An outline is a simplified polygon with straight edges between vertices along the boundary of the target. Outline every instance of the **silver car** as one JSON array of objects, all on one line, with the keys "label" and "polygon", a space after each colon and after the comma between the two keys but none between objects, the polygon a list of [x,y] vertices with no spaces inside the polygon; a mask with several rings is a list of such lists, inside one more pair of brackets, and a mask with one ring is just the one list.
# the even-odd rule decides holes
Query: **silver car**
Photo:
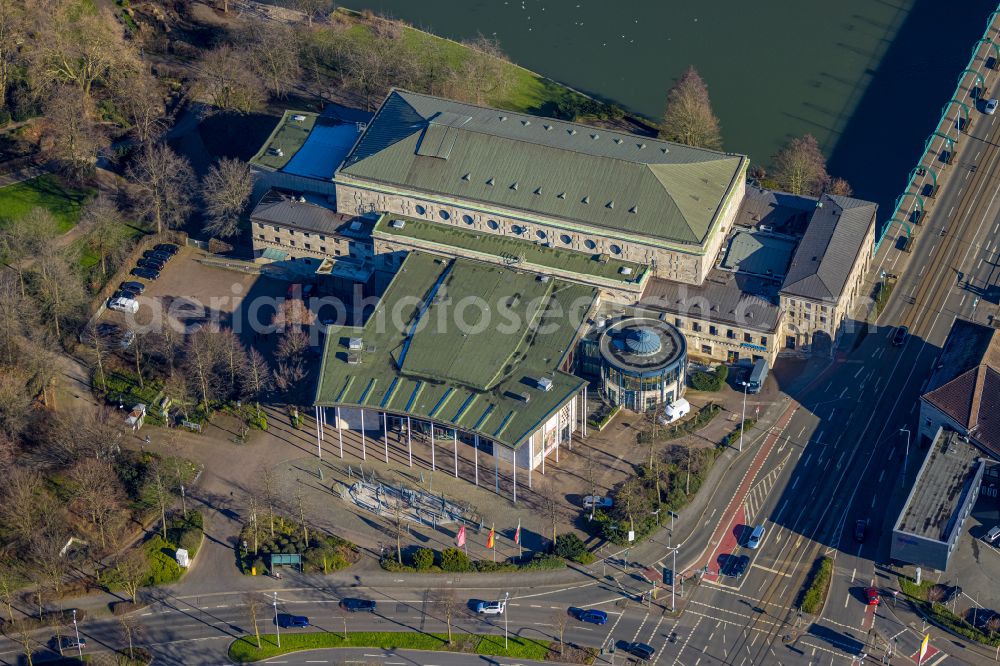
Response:
[{"label": "silver car", "polygon": [[990,98],[986,103],[984,109],[985,114],[989,115],[993,115],[996,111],[999,103],[997,98]]}]

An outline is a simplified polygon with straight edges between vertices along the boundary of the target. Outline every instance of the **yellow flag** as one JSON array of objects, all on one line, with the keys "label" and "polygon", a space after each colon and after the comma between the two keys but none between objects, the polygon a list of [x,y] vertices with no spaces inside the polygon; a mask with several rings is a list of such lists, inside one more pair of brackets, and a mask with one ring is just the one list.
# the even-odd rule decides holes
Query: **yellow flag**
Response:
[{"label": "yellow flag", "polygon": [[495,529],[491,527],[488,537],[486,546],[489,550],[495,547]]},{"label": "yellow flag", "polygon": [[918,666],[922,664],[923,660],[926,655],[928,650],[929,641],[930,635],[926,634],[922,642],[918,655]]}]

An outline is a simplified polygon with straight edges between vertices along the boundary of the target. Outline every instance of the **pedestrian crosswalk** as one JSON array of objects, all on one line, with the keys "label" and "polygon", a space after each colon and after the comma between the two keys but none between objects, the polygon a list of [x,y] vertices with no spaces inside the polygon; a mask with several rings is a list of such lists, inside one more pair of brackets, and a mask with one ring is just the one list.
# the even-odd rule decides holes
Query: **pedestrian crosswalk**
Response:
[{"label": "pedestrian crosswalk", "polygon": [[768,496],[769,493],[780,475],[783,468],[788,459],[788,455],[774,468],[754,484],[747,493],[744,502],[746,520],[748,524],[755,524],[757,521],[757,515]]}]

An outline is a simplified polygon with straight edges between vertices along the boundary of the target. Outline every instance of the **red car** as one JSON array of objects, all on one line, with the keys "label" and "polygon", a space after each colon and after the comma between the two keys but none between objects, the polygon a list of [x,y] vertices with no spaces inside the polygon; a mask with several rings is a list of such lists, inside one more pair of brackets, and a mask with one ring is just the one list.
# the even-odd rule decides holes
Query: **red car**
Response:
[{"label": "red car", "polygon": [[876,606],[880,603],[880,598],[878,589],[874,587],[870,587],[865,589],[865,594],[867,601],[868,605]]}]

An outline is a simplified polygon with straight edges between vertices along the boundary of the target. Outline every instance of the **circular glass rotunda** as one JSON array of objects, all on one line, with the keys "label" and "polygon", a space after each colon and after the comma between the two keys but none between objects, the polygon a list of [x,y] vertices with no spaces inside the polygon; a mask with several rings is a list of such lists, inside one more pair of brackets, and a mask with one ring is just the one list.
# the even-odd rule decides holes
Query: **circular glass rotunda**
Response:
[{"label": "circular glass rotunda", "polygon": [[680,398],[685,387],[686,342],[680,331],[673,326],[658,319],[643,317],[630,317],[611,323],[600,336],[601,373],[602,391],[611,403],[633,411],[647,411],[661,404],[669,404]]}]

